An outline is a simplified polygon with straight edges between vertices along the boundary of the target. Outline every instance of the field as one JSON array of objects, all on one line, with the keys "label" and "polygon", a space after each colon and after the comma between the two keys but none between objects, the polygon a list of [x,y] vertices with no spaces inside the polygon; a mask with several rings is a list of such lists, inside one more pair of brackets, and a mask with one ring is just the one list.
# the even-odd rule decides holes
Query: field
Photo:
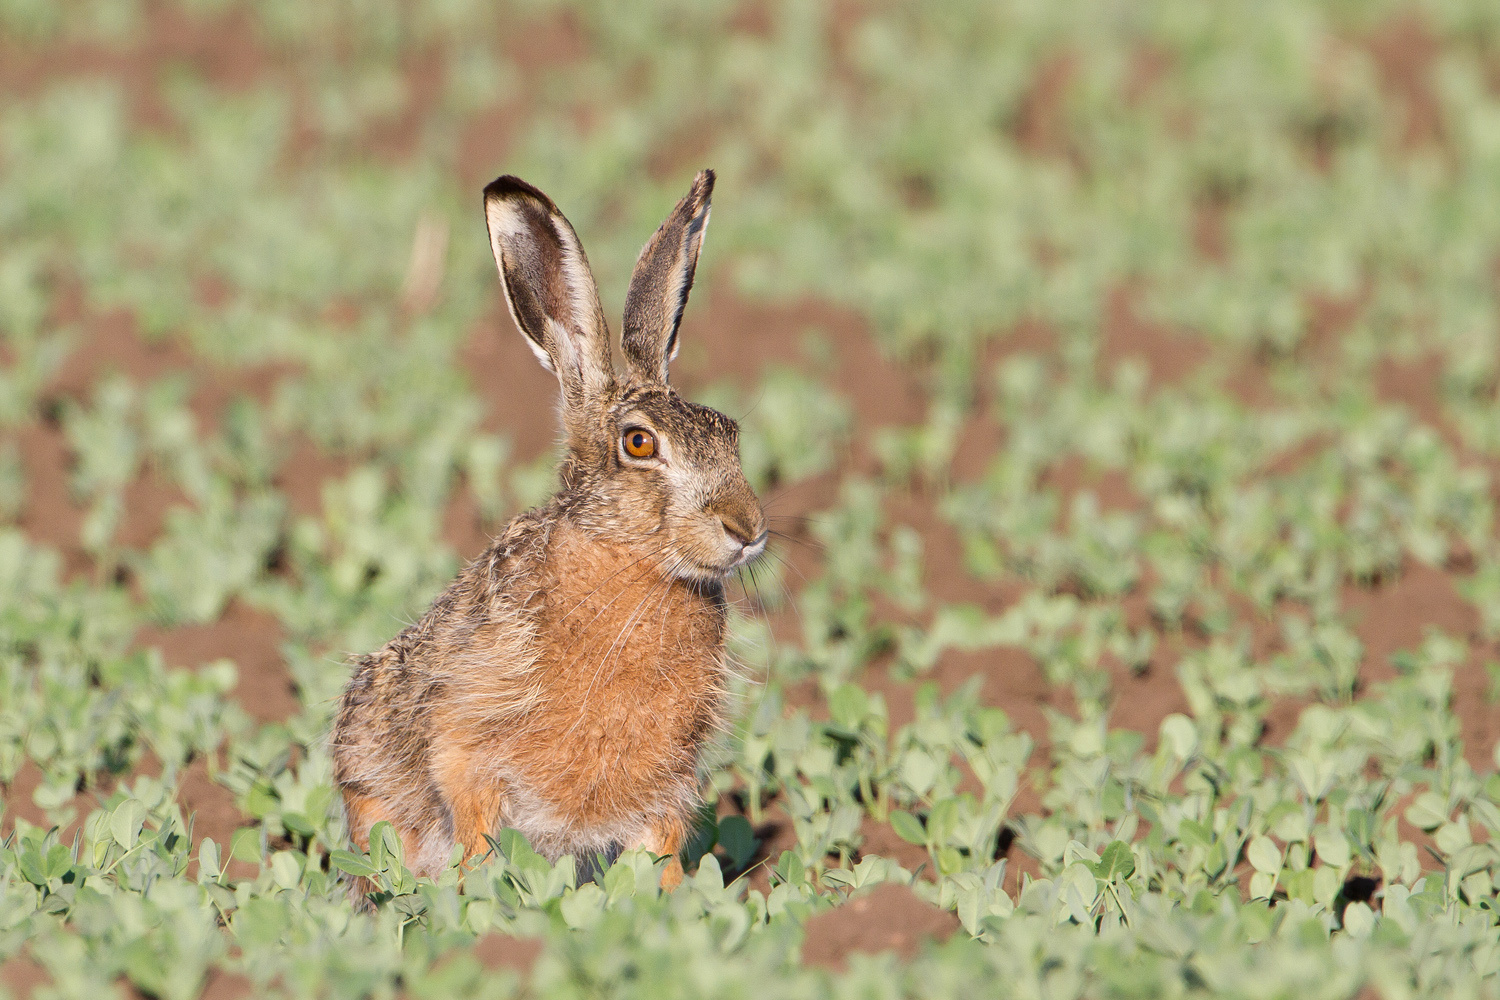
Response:
[{"label": "field", "polygon": [[[433,0],[0,0],[0,989],[17,998],[445,997],[1107,997],[1500,997],[1500,400],[1500,7],[1483,0],[945,2]],[[506,171],[546,189],[579,229],[614,325],[641,245],[702,166],[718,170],[715,209],[673,376],[680,390],[741,420],[744,464],[778,531],[771,555],[734,583],[734,724],[716,746],[685,884],[661,894],[661,860],[630,852],[592,884],[503,832],[483,867],[416,881],[393,839],[350,851],[324,742],[353,656],[388,640],[517,512],[552,492],[557,382],[537,365],[507,316],[484,234],[480,188]],[[341,873],[370,874],[387,892],[373,915],[350,909]]]}]

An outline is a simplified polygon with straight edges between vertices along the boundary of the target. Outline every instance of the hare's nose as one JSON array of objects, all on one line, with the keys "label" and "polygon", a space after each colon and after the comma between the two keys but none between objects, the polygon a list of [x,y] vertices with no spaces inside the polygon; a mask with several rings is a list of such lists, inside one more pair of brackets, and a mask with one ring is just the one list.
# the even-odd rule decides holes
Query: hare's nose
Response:
[{"label": "hare's nose", "polygon": [[720,515],[719,519],[725,534],[738,543],[742,549],[748,549],[764,543],[767,535],[766,529],[762,526],[750,527],[737,520]]}]

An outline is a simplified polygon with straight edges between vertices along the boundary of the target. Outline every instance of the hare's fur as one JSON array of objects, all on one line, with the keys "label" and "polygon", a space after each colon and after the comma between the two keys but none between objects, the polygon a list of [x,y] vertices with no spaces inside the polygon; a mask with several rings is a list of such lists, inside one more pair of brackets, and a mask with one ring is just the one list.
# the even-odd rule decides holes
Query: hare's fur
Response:
[{"label": "hare's fur", "polygon": [[[417,623],[359,662],[341,700],[330,746],[353,840],[365,847],[373,824],[386,819],[401,834],[409,868],[431,876],[445,868],[456,843],[470,859],[486,851],[485,835],[513,826],[548,858],[572,853],[584,861],[639,846],[673,858],[662,878],[668,888],[682,878],[676,856],[697,809],[702,747],[723,721],[725,687],[723,578],[764,547],[764,518],[738,464],[737,427],[726,416],[678,398],[665,380],[706,217],[712,175],[706,171],[643,251],[626,303],[624,380],[616,378],[588,264],[568,223],[545,196],[512,178],[502,178],[485,191],[492,240],[513,317],[547,367],[560,375],[566,444],[561,491],[545,507],[522,514],[444,592]],[[652,460],[634,460],[621,449],[621,429],[648,428],[660,445]]]}]

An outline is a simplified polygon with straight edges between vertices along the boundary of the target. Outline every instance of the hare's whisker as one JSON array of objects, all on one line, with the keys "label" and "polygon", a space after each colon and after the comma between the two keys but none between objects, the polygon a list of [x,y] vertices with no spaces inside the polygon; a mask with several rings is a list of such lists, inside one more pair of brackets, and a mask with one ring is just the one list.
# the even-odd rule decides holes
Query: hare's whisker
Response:
[{"label": "hare's whisker", "polygon": [[821,554],[827,550],[823,544],[814,540],[800,537],[776,530],[768,530],[768,534],[774,538],[802,546],[814,552]]}]

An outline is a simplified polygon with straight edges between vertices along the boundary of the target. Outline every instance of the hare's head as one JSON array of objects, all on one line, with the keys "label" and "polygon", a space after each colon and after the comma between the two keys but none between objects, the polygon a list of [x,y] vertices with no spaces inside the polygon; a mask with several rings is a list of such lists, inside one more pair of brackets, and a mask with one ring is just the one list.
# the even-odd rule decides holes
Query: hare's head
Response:
[{"label": "hare's head", "polygon": [[622,334],[623,375],[614,370],[609,333],[586,256],[571,225],[545,194],[513,176],[500,177],[485,188],[485,210],[492,247],[513,320],[544,367],[557,374],[561,387],[561,414],[567,449],[560,474],[573,517],[604,538],[619,544],[637,544],[669,573],[685,579],[714,582],[762,553],[767,535],[762,509],[739,464],[737,423],[718,411],[683,400],[668,383],[668,365],[677,355],[679,327],[708,220],[714,174],[705,170],[642,250],[627,293]]}]

